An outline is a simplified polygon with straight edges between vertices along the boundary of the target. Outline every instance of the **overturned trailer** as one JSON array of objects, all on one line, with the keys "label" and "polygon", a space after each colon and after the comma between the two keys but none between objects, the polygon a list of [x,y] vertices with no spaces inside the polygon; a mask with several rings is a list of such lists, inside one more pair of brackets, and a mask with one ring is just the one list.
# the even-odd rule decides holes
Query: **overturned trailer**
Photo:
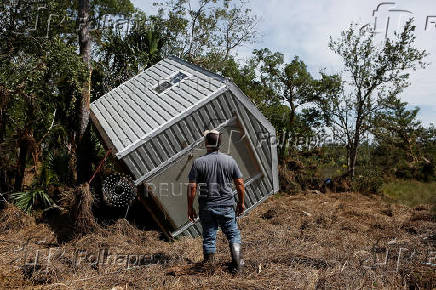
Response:
[{"label": "overturned trailer", "polygon": [[[202,230],[199,221],[189,222],[187,215],[187,202],[186,198],[187,176],[194,159],[205,154],[203,132],[207,129],[216,129],[222,133],[221,151],[233,156],[243,173],[246,190],[245,204],[247,213],[279,189],[278,178],[278,167],[275,131],[271,124],[237,86],[227,79],[175,57],[168,57],[112,90],[91,104],[91,118],[106,145],[123,165],[134,180],[141,202],[166,235],[172,238],[181,235],[199,236]],[[199,205],[195,201],[194,208]]]}]

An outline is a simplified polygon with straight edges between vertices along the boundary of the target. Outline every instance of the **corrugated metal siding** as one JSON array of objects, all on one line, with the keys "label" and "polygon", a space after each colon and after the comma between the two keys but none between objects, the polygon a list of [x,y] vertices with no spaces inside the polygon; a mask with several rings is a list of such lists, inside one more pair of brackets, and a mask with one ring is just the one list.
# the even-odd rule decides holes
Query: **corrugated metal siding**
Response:
[{"label": "corrugated metal siding", "polygon": [[[267,178],[265,178],[266,186],[266,192],[270,192],[273,188],[272,183],[273,178],[272,177],[271,146],[263,146],[259,143],[260,139],[265,137],[261,135],[263,135],[266,129],[262,125],[245,107],[243,107],[241,103],[236,100],[233,95],[233,101],[237,104],[238,114],[248,134],[248,137],[255,147],[256,152],[260,159],[264,170],[267,174]],[[262,142],[270,142],[269,138],[265,138],[268,139]]]},{"label": "corrugated metal siding", "polygon": [[165,162],[181,151],[185,148],[194,144],[203,138],[202,132],[207,129],[215,128],[230,119],[233,113],[236,109],[236,106],[230,107],[230,103],[225,99],[232,98],[231,94],[222,94],[211,100],[201,107],[196,111],[182,119],[148,141],[121,159],[126,163],[126,164],[137,180],[143,177],[153,171],[165,166]]},{"label": "corrugated metal siding", "polygon": [[[91,110],[100,124],[101,128],[114,145],[116,152],[122,152],[128,148],[133,149],[139,141],[145,138],[149,134],[172,119],[176,118],[191,107],[215,93],[225,86],[224,79],[175,58],[166,58],[148,69],[114,89],[91,104]],[[190,76],[161,94],[157,94],[153,88],[179,71],[186,71]]]},{"label": "corrugated metal siding", "polygon": [[[271,142],[270,138],[266,138],[263,135],[267,132],[264,126],[254,117],[252,113],[245,108],[237,99],[234,95],[226,91],[224,99],[226,103],[230,110],[237,113],[244,126],[247,131],[247,135],[251,142],[254,146],[257,154],[261,161],[263,168],[267,175],[267,185],[268,193],[272,187],[272,172],[271,168],[272,164],[271,157],[271,146],[262,146],[261,142],[262,143],[270,144]],[[265,138],[266,141],[259,142],[259,138]]]}]

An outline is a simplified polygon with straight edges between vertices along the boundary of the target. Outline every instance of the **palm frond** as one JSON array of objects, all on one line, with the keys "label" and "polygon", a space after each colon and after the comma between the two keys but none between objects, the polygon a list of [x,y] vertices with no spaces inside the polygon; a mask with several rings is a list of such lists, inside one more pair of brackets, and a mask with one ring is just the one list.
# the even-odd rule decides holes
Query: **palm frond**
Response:
[{"label": "palm frond", "polygon": [[52,205],[52,200],[46,192],[42,190],[30,190],[32,191],[19,192],[11,193],[11,197],[15,205],[22,210],[28,214],[30,214],[38,205],[42,208],[46,208]]}]

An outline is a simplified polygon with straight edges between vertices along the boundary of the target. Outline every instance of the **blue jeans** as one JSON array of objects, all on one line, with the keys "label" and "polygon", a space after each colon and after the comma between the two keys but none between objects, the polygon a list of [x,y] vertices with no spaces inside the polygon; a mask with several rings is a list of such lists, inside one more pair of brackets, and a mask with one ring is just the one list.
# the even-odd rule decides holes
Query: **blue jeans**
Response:
[{"label": "blue jeans", "polygon": [[203,250],[205,254],[216,253],[216,235],[219,225],[226,236],[229,243],[241,243],[241,239],[240,232],[237,225],[235,212],[232,206],[227,207],[210,207],[199,210],[199,216],[200,220],[203,230]]}]

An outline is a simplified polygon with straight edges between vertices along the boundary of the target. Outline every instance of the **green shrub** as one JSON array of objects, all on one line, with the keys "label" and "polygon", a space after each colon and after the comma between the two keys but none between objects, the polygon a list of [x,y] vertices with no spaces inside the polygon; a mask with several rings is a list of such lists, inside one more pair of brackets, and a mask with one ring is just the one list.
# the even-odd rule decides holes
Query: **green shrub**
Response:
[{"label": "green shrub", "polygon": [[30,212],[38,207],[42,208],[46,208],[50,206],[52,202],[49,196],[45,191],[41,190],[33,190],[29,191],[12,193],[11,197],[15,205],[22,210],[29,214]]},{"label": "green shrub", "polygon": [[60,150],[52,152],[47,152],[46,159],[43,165],[43,171],[45,170],[44,174],[46,174],[45,178],[48,183],[53,184],[70,184],[72,180],[72,172],[70,168],[70,160],[71,156],[67,151],[63,150]]},{"label": "green shrub", "polygon": [[435,179],[435,166],[434,162],[427,161],[427,162],[423,161],[418,163],[407,163],[405,160],[399,163],[395,173],[395,176],[400,179],[415,179],[421,181],[429,182]]},{"label": "green shrub", "polygon": [[403,179],[414,179],[416,175],[416,169],[407,162],[404,160],[403,160],[399,162],[395,171],[395,174],[396,178]]},{"label": "green shrub", "polygon": [[420,165],[419,175],[417,179],[420,180],[427,182],[429,182],[435,179],[435,166],[434,162],[422,162]]},{"label": "green shrub", "polygon": [[353,191],[358,192],[365,194],[376,194],[380,193],[383,183],[383,176],[381,171],[377,168],[366,167],[359,170],[356,174],[352,181],[351,185]]}]

